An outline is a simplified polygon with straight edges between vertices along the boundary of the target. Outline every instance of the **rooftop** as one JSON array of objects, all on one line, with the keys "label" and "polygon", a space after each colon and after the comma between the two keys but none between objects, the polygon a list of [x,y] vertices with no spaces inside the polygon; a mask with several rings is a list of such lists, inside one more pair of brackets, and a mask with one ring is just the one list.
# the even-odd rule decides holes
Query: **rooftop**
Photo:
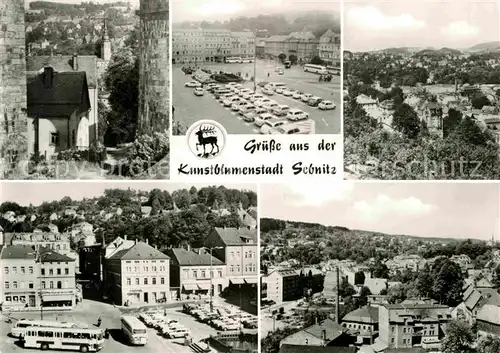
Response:
[{"label": "rooftop", "polygon": [[6,245],[2,250],[0,257],[2,259],[31,259],[35,260],[36,256],[36,252],[33,246],[27,245]]},{"label": "rooftop", "polygon": [[110,257],[110,260],[169,260],[169,257],[158,250],[147,244],[143,242],[138,242],[129,249],[120,250]]},{"label": "rooftop", "polygon": [[255,229],[243,228],[223,228],[215,227],[215,230],[223,242],[227,245],[240,245],[252,243],[256,245],[257,243],[257,232]]},{"label": "rooftop", "polygon": [[283,344],[280,348],[279,353],[356,353],[356,347],[347,347],[325,346],[315,346],[301,345]]},{"label": "rooftop", "polygon": [[188,250],[181,248],[175,248],[169,250],[169,254],[171,258],[177,260],[178,264],[184,266],[192,266],[194,265],[209,266],[210,264],[215,265],[223,265],[224,263],[218,259],[212,256],[208,253],[202,253],[200,254],[192,250]]},{"label": "rooftop", "polygon": [[378,307],[370,306],[364,306],[360,308],[349,313],[342,318],[343,322],[347,321],[354,322],[372,324],[378,323],[379,319],[378,316],[379,312]]}]

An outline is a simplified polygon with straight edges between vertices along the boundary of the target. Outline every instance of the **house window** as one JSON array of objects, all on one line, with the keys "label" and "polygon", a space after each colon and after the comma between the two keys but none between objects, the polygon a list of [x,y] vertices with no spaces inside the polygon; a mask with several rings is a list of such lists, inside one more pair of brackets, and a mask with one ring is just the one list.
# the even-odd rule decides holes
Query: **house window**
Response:
[{"label": "house window", "polygon": [[53,289],[54,288],[54,284],[53,281],[48,282],[50,283],[49,286],[50,289]]},{"label": "house window", "polygon": [[46,284],[45,281],[42,281],[41,284],[41,288],[44,289],[46,288]]},{"label": "house window", "polygon": [[193,277],[196,278],[197,278],[197,271],[193,271]]},{"label": "house window", "polygon": [[138,279],[137,277],[135,281],[136,285],[139,285],[140,283],[139,277]]},{"label": "house window", "polygon": [[205,278],[206,277],[206,273],[203,269],[201,272],[201,278]]},{"label": "house window", "polygon": [[13,283],[13,287],[14,289],[18,288],[18,284],[17,281],[14,281]]},{"label": "house window", "polygon": [[76,133],[74,129],[72,131],[72,146],[76,146]]},{"label": "house window", "polygon": [[65,275],[69,275],[69,269],[67,268],[65,268]]},{"label": "house window", "polygon": [[17,274],[17,267],[14,266],[12,269],[13,274]]},{"label": "house window", "polygon": [[9,274],[9,268],[8,267],[4,267],[4,272],[5,274]]},{"label": "house window", "polygon": [[160,280],[160,282],[163,286],[165,283],[165,278],[162,277]]},{"label": "house window", "polygon": [[50,145],[55,146],[59,146],[59,133],[57,132],[51,132],[50,135]]},{"label": "house window", "polygon": [[147,285],[148,283],[148,278],[144,278],[144,285]]},{"label": "house window", "polygon": [[41,275],[45,275],[45,269],[42,268],[41,271]]},{"label": "house window", "polygon": [[156,285],[156,278],[152,278],[152,284],[155,285]]},{"label": "house window", "polygon": [[57,271],[57,275],[61,275],[61,269],[58,268]]},{"label": "house window", "polygon": [[25,268],[23,265],[21,268],[21,274],[25,274]]},{"label": "house window", "polygon": [[32,289],[34,288],[34,286],[33,282],[30,281],[29,284],[29,288]]},{"label": "house window", "polygon": [[9,283],[7,280],[4,284],[4,288],[7,289],[9,289]]},{"label": "house window", "polygon": [[49,275],[53,275],[53,269],[49,269]]},{"label": "house window", "polygon": [[29,274],[33,274],[33,270],[34,271],[32,266],[29,266]]},{"label": "house window", "polygon": [[223,274],[222,276],[222,272],[220,269],[218,272],[218,277],[221,278],[222,278]]},{"label": "house window", "polygon": [[230,270],[230,272],[234,272],[234,265],[231,265]]},{"label": "house window", "polygon": [[61,281],[57,281],[57,287],[58,289],[62,289],[62,282]]},{"label": "house window", "polygon": [[126,278],[126,282],[129,287],[131,284],[131,278]]}]

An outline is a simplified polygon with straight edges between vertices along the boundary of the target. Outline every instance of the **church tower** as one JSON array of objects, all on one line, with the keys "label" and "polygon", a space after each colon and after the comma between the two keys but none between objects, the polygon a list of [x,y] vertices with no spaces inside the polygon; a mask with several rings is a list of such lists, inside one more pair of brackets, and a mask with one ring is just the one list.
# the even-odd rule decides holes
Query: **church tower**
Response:
[{"label": "church tower", "polygon": [[107,26],[106,19],[104,19],[104,25],[102,41],[101,46],[101,59],[108,63],[111,58],[111,43],[109,38]]}]

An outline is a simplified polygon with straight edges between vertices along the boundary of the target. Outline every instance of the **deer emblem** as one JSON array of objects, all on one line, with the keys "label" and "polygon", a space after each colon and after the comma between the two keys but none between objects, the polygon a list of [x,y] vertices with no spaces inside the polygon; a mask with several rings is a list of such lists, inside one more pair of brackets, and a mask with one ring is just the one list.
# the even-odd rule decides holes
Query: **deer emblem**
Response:
[{"label": "deer emblem", "polygon": [[[196,145],[196,150],[198,151],[200,146],[204,147],[203,148],[203,153],[198,154],[199,157],[207,158],[210,154],[214,156],[219,152],[219,147],[217,141],[218,141],[217,136],[211,135],[216,133],[215,131],[215,127],[205,127],[204,128],[202,124],[196,133],[198,139],[198,143]],[[208,154],[206,151],[206,145],[211,145],[211,150]],[[216,147],[218,151],[214,152],[214,150]],[[204,134],[209,135],[208,137]]]}]

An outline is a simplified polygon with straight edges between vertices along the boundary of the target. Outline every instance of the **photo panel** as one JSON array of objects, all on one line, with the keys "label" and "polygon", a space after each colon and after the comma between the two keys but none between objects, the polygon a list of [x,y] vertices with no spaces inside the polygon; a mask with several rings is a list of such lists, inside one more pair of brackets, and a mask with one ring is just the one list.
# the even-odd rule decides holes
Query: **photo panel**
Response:
[{"label": "photo panel", "polygon": [[500,185],[496,183],[415,183],[393,182],[380,183],[343,181],[334,188],[329,184],[306,187],[302,184],[263,184],[260,189],[260,249],[261,265],[260,338],[262,353],[311,352],[494,352],[500,341],[495,331],[500,300],[499,290],[500,234]]},{"label": "photo panel", "polygon": [[499,36],[500,11],[498,2],[465,0],[447,1],[345,1],[343,15],[344,20],[343,85],[344,109],[345,179],[412,180],[461,180],[465,179],[496,180],[500,179],[499,118],[500,76],[498,68],[500,63]]},{"label": "photo panel", "polygon": [[224,352],[231,349],[257,353],[258,339],[258,276],[259,272],[257,188],[256,184],[193,184],[150,181],[119,182],[111,181],[92,182],[64,182],[0,183],[1,237],[0,257],[2,286],[0,291],[1,327],[0,349],[8,353],[21,346],[26,349],[47,349],[99,351],[104,353],[141,351],[150,353],[171,352]]},{"label": "photo panel", "polygon": [[210,177],[228,177],[249,180],[280,179],[284,177],[305,176],[309,177],[341,178],[342,141],[341,136],[341,39],[340,2],[280,0],[276,1],[250,1],[244,0],[218,1],[188,0],[172,2],[172,75],[173,97],[172,178],[191,180]]},{"label": "photo panel", "polygon": [[28,179],[164,179],[169,177],[170,62],[169,51],[169,0],[136,0],[125,2],[101,2],[97,3],[66,0],[56,2],[5,0],[5,9],[0,16],[2,40],[0,44],[2,70],[0,74],[0,178],[13,180]]}]

